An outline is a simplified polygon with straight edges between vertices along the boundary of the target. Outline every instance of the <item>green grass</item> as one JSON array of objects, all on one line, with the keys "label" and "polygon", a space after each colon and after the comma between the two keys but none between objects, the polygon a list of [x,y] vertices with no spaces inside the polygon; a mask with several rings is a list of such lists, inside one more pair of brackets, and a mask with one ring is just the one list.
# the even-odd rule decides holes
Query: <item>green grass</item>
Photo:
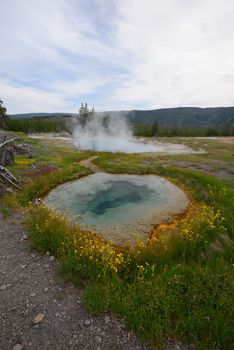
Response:
[{"label": "green grass", "polygon": [[8,216],[13,212],[19,209],[20,207],[20,205],[18,199],[16,195],[11,193],[6,193],[2,196],[1,201],[1,211],[3,215],[3,216],[7,217]]},{"label": "green grass", "polygon": [[[170,236],[166,242],[166,249],[163,242],[158,242],[154,245],[145,247],[130,254],[130,260],[127,252],[123,253],[128,264],[115,275],[109,271],[104,273],[102,266],[98,266],[88,260],[79,260],[73,253],[74,247],[61,256],[63,274],[75,283],[82,284],[86,281],[86,288],[84,294],[84,299],[88,308],[95,314],[110,310],[115,314],[124,318],[128,327],[136,332],[143,339],[156,348],[160,348],[168,337],[189,341],[195,344],[198,349],[231,349],[233,337],[232,311],[233,282],[232,247],[223,245],[223,250],[204,260],[201,257],[201,252],[205,250],[209,243],[220,238],[224,232],[233,238],[233,221],[232,217],[234,209],[233,192],[217,179],[200,174],[171,168],[159,168],[156,172],[174,179],[177,183],[183,182],[193,188],[194,196],[198,202],[204,201],[204,193],[208,205],[220,210],[225,220],[225,231],[221,221],[215,221],[215,228],[211,230],[204,222],[200,223],[196,219],[194,223],[194,231],[198,230],[201,237],[200,242],[194,241],[190,242],[182,239],[178,232],[174,232],[174,237]],[[131,173],[145,173],[145,169],[143,170],[130,162],[126,170]],[[37,236],[36,223],[31,221],[32,242]],[[47,237],[56,237],[57,232],[51,224],[50,230],[45,232]],[[46,242],[44,249],[54,250],[53,244]],[[35,246],[40,246],[41,242],[36,242]],[[111,160],[111,171],[113,165]],[[106,160],[106,155],[102,157]],[[99,164],[103,160],[99,159]],[[116,162],[114,166],[116,171]],[[39,228],[43,231],[43,227]]]},{"label": "green grass", "polygon": [[[98,158],[94,161],[102,170],[113,173],[146,174],[155,174],[166,177],[189,193],[196,205],[192,216],[154,241],[128,249],[116,248],[98,239],[93,235],[84,231],[64,217],[43,207],[30,209],[26,225],[33,247],[43,253],[49,250],[61,259],[60,270],[65,279],[73,282],[84,289],[84,300],[88,309],[96,315],[108,310],[123,318],[128,327],[155,349],[161,349],[168,338],[189,342],[195,345],[197,349],[232,349],[234,336],[233,311],[234,279],[233,266],[234,262],[233,251],[234,227],[233,215],[234,211],[234,191],[224,182],[202,173],[165,165],[165,160],[171,157],[146,155],[98,153]],[[32,157],[39,168],[49,164],[55,166],[55,170],[32,179],[17,196],[21,204],[26,205],[35,198],[43,195],[57,184],[86,175],[88,171],[79,165],[78,161],[94,154],[93,152],[77,152],[62,148],[52,147],[48,153],[40,144],[35,147]],[[20,174],[25,159],[20,158],[15,167],[15,172]],[[211,244],[219,242],[219,250],[211,249]],[[25,160],[24,170],[30,168],[30,161]],[[6,198],[7,208],[10,208],[12,199]],[[215,161],[223,161],[222,155],[218,154]],[[212,153],[202,157],[212,158]]]},{"label": "green grass", "polygon": [[143,279],[137,276],[130,282],[124,278],[112,279],[105,283],[99,282],[90,283],[85,292],[84,298],[90,310],[94,310],[95,314],[109,310],[125,319],[128,326],[153,346],[161,346],[165,338],[169,337],[184,340],[189,340],[201,349],[230,349],[233,338],[233,325],[231,315],[233,288],[231,282],[230,273],[233,277],[232,267],[220,258],[209,263],[188,265],[183,263],[177,265],[171,264]]},{"label": "green grass", "polygon": [[46,175],[37,176],[39,177],[36,180],[29,184],[25,186],[18,196],[19,200],[22,205],[26,205],[33,201],[35,198],[39,198],[44,195],[50,190],[58,185],[68,181],[71,181],[77,179],[90,173],[88,170],[82,167],[77,164],[73,164],[51,172]]}]

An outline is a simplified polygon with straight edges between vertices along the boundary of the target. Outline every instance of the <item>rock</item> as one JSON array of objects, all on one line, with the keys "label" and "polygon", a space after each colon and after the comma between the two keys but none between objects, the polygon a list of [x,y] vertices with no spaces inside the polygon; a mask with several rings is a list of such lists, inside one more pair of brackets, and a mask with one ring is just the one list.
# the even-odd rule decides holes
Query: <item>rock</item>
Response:
[{"label": "rock", "polygon": [[48,270],[50,266],[48,265],[50,264],[45,264],[44,267],[47,271]]},{"label": "rock", "polygon": [[50,252],[48,250],[46,253],[46,256],[50,256]]},{"label": "rock", "polygon": [[233,242],[227,234],[221,234],[221,238],[224,243],[228,245],[232,244]]},{"label": "rock", "polygon": [[36,206],[40,206],[42,203],[41,199],[40,198],[36,198],[34,202],[34,203]]},{"label": "rock", "polygon": [[28,238],[28,237],[25,233],[22,237],[23,240],[27,240]]},{"label": "rock", "polygon": [[43,322],[43,321],[45,317],[45,315],[41,313],[40,313],[34,318],[33,323],[35,325],[36,325],[42,322]]},{"label": "rock", "polygon": [[27,266],[28,265],[24,264],[22,265],[21,266],[22,270],[23,269],[27,267]]},{"label": "rock", "polygon": [[218,240],[217,239],[211,243],[210,244],[208,247],[208,248],[205,253],[205,256],[208,257],[209,257],[215,254],[223,251],[224,249],[222,243]]},{"label": "rock", "polygon": [[32,297],[36,296],[36,293],[35,292],[30,295]]},{"label": "rock", "polygon": [[47,292],[48,290],[48,288],[46,286],[44,289],[44,292]]},{"label": "rock", "polygon": [[103,343],[102,342],[102,338],[100,336],[96,336],[95,338],[95,342],[99,344]]},{"label": "rock", "polygon": [[16,344],[13,348],[12,350],[22,350],[23,348],[24,347],[20,344]]},{"label": "rock", "polygon": [[0,288],[1,291],[3,291],[7,289],[7,286],[6,285],[2,285]]},{"label": "rock", "polygon": [[110,317],[109,316],[105,316],[105,323],[108,324],[110,323]]},{"label": "rock", "polygon": [[85,326],[89,326],[91,323],[91,321],[87,319],[88,320],[84,320],[84,322],[83,322]]},{"label": "rock", "polygon": [[26,309],[23,313],[24,316],[29,316],[30,312],[29,309]]},{"label": "rock", "polygon": [[55,257],[54,256],[50,256],[49,261],[53,262],[55,259]]}]

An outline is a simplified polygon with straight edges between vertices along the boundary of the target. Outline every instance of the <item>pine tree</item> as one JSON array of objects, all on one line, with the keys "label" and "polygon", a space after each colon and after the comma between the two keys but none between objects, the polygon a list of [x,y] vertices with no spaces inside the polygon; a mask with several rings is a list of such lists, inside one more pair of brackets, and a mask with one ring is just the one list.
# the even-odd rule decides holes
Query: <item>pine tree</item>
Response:
[{"label": "pine tree", "polygon": [[6,123],[8,118],[7,113],[7,109],[3,106],[3,102],[4,101],[0,100],[0,128],[4,128],[6,127]]},{"label": "pine tree", "polygon": [[158,134],[158,125],[157,121],[155,122],[154,122],[151,128],[151,136],[157,136]]},{"label": "pine tree", "polygon": [[89,121],[90,122],[94,117],[94,113],[95,113],[94,108],[93,106],[92,110],[88,108],[88,104],[86,103],[81,103],[81,106],[79,110],[78,120],[82,127],[85,127]]}]

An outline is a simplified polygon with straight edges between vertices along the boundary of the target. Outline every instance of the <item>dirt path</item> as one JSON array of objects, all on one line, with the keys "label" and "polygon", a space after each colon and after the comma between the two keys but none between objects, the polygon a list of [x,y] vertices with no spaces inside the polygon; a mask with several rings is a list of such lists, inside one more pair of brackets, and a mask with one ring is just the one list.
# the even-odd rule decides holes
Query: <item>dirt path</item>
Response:
[{"label": "dirt path", "polygon": [[94,160],[98,158],[98,156],[95,156],[91,157],[87,159],[81,161],[78,163],[86,168],[90,169],[91,171],[95,173],[96,172],[100,172],[100,170],[93,162]]},{"label": "dirt path", "polygon": [[[70,285],[65,285],[56,276],[56,268],[58,263],[54,257],[49,255],[41,256],[34,252],[30,251],[30,246],[22,224],[22,216],[18,214],[5,219],[0,213],[0,350],[9,350],[33,349],[40,350],[78,349],[115,350],[120,349],[133,350],[148,349],[132,333],[127,331],[121,322],[112,316],[106,314],[101,317],[95,318],[86,311],[80,299],[81,292],[77,289]],[[34,319],[38,316],[38,323]]]}]

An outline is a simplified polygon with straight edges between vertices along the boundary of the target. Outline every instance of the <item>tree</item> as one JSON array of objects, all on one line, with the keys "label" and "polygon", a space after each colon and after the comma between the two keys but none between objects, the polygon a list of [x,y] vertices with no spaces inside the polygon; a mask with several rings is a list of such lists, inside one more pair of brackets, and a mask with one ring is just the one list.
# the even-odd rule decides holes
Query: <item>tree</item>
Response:
[{"label": "tree", "polygon": [[0,128],[4,128],[6,126],[6,122],[8,118],[7,113],[7,109],[3,106],[3,102],[0,98]]},{"label": "tree", "polygon": [[85,127],[89,121],[90,122],[94,117],[94,113],[95,113],[94,107],[91,109],[89,109],[87,103],[81,103],[80,110],[79,108],[78,120],[82,127]]},{"label": "tree", "polygon": [[158,134],[158,125],[157,121],[155,122],[154,122],[151,128],[151,136],[154,137],[152,136],[157,136]]}]

